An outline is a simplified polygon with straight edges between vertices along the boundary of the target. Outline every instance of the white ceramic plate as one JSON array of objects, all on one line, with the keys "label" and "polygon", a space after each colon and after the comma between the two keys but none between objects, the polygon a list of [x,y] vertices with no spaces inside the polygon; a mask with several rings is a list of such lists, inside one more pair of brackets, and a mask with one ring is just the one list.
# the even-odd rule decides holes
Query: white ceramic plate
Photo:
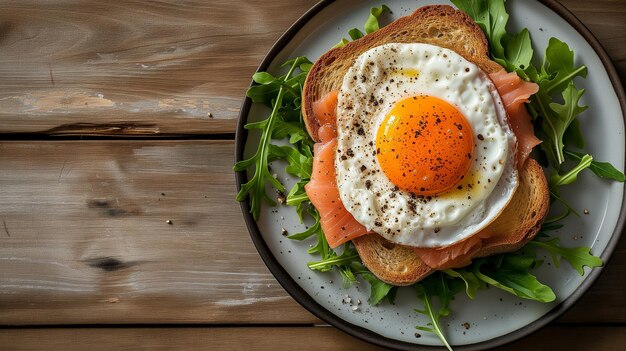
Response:
[{"label": "white ceramic plate", "polygon": [[[401,288],[394,305],[385,304],[372,308],[366,303],[369,293],[368,284],[362,282],[347,289],[341,289],[341,278],[337,272],[321,273],[309,270],[305,263],[319,258],[307,254],[306,250],[313,241],[297,242],[281,236],[281,227],[293,233],[305,230],[291,206],[263,207],[259,222],[255,222],[249,214],[249,203],[243,202],[242,208],[253,240],[265,262],[281,284],[298,302],[322,319],[351,334],[382,346],[411,350],[417,345],[442,345],[436,336],[421,331],[418,339],[414,326],[429,323],[427,319],[412,310],[420,305],[412,288]],[[586,64],[589,73],[587,78],[578,82],[587,89],[583,103],[591,107],[579,118],[587,143],[586,149],[598,160],[607,161],[623,171],[625,155],[624,118],[624,92],[614,69],[605,53],[592,35],[579,21],[556,2],[548,1],[508,0],[506,4],[510,16],[508,29],[517,31],[525,27],[529,29],[536,52],[543,53],[549,39],[554,36],[568,43],[575,53],[576,64]],[[539,279],[552,287],[558,297],[555,302],[547,304],[520,299],[496,289],[480,291],[473,301],[460,292],[452,304],[453,314],[442,321],[448,340],[454,345],[467,345],[459,349],[479,349],[497,346],[522,337],[550,322],[574,304],[597,277],[600,270],[588,271],[583,278],[565,262],[559,269],[550,264],[545,264],[535,272]],[[581,217],[569,216],[565,227],[555,233],[565,246],[591,246],[593,253],[607,261],[623,228],[625,216],[622,207],[624,188],[622,183],[601,180],[587,170],[575,184],[563,190],[563,195],[581,213],[588,208],[589,214]],[[291,57],[304,55],[314,61],[347,34],[352,27],[362,28],[371,7],[382,5],[379,1],[347,1],[323,1],[308,12],[279,40],[261,65],[260,71],[281,72],[279,65]],[[237,160],[250,156],[258,146],[258,134],[248,134],[242,128],[245,123],[266,118],[270,111],[247,100],[242,108],[237,135]],[[385,22],[411,13],[415,9],[426,4],[451,4],[447,1],[414,1],[386,1],[394,14],[381,20]],[[356,311],[342,301],[346,295],[362,303]],[[289,188],[296,180],[279,171],[279,179]],[[245,172],[237,173],[238,186],[247,180]],[[463,323],[469,323],[471,328],[465,329]],[[285,169],[276,164],[274,170]]]}]

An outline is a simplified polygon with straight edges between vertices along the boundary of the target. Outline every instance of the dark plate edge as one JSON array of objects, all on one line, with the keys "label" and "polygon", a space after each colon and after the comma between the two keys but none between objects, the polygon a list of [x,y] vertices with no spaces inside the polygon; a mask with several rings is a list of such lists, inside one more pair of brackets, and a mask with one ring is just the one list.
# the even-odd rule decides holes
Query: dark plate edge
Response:
[{"label": "dark plate edge", "polygon": [[[436,346],[418,345],[384,337],[372,331],[352,324],[333,314],[320,305],[293,280],[272,254],[262,236],[256,223],[251,214],[248,200],[240,203],[244,219],[252,240],[263,261],[284,289],[302,306],[317,317],[345,332],[355,337],[376,345],[401,350],[442,350],[446,348]],[[607,264],[617,244],[626,224],[626,208],[622,207],[614,232],[601,256],[605,266],[593,269],[571,295],[537,320],[515,331],[487,341],[468,345],[455,346],[455,350],[481,350],[505,345],[518,340],[544,327],[574,306],[597,279]],[[626,121],[626,97],[622,84],[615,68],[607,53],[591,32],[576,16],[555,0],[538,0],[543,4],[559,15],[577,30],[592,47],[600,59],[607,72],[619,101],[622,112],[622,118]],[[335,0],[322,0],[300,17],[274,44],[256,71],[264,71],[285,46],[307,22]],[[248,131],[244,127],[252,104],[249,98],[245,98],[237,121],[235,157],[236,161],[242,160]],[[235,172],[237,192],[247,180],[246,172]],[[626,199],[626,189],[623,197]]]}]

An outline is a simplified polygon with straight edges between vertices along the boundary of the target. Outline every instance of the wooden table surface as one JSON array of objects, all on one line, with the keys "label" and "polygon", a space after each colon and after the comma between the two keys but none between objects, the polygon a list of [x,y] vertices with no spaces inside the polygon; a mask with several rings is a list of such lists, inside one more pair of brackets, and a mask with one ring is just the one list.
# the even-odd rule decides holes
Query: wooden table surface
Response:
[{"label": "wooden table surface", "polygon": [[[0,1],[0,319],[0,349],[15,350],[42,348],[50,350],[93,349],[111,350],[199,348],[273,350],[277,347],[307,350],[379,349],[325,325],[290,298],[265,267],[249,238],[235,195],[233,165],[235,120],[252,74],[275,40],[316,1],[312,0],[220,1],[17,1]],[[626,240],[622,240],[600,279],[575,307],[547,328],[505,349],[623,350],[626,340]],[[595,33],[615,64],[623,81],[626,75],[626,0],[562,0]]]}]

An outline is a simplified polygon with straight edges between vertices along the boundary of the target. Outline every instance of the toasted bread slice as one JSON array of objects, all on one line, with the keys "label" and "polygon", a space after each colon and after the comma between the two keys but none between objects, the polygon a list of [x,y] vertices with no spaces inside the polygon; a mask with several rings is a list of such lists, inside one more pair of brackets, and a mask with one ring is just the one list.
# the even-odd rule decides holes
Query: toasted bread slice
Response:
[{"label": "toasted bread slice", "polygon": [[479,233],[479,237],[483,238],[483,246],[475,257],[484,257],[500,253],[516,251],[533,239],[538,232],[549,210],[549,189],[547,180],[540,165],[533,159],[528,158],[519,174],[520,183],[510,202],[497,219]]},{"label": "toasted bread slice", "polygon": [[340,48],[331,49],[319,58],[310,70],[303,88],[302,110],[305,124],[310,135],[315,141],[319,141],[317,132],[320,127],[313,113],[313,102],[318,101],[329,92],[337,90],[341,87],[344,76],[356,57],[370,49],[388,43],[425,43],[435,45],[453,50],[469,61],[474,63],[487,73],[495,73],[503,68],[489,58],[487,41],[480,27],[465,13],[446,5],[432,5],[419,8],[412,14],[398,19],[385,27],[358,40],[351,42]]},{"label": "toasted bread slice", "polygon": [[[475,235],[484,238],[482,247],[474,257],[484,257],[500,253],[511,252],[517,250],[534,238],[548,212],[549,204],[549,194],[548,185],[540,165],[534,159],[528,159],[519,173],[519,185],[511,200],[500,216],[484,229]],[[377,234],[370,234],[353,240],[355,246],[364,265],[381,280],[393,285],[409,285],[422,279],[434,271],[431,267],[427,266],[411,248],[391,243]]]},{"label": "toasted bread slice", "polygon": [[402,246],[390,242],[378,234],[369,234],[352,240],[364,265],[376,276],[383,281],[392,285],[401,286],[410,285],[422,279],[434,271],[432,268],[425,264],[415,252],[409,247]]},{"label": "toasted bread slice", "polygon": [[[410,15],[399,19],[378,31],[339,48],[333,49],[321,56],[311,68],[304,85],[302,108],[304,119],[308,132],[315,141],[319,141],[318,134],[319,125],[313,113],[313,102],[317,101],[330,92],[340,89],[344,75],[356,57],[374,47],[388,43],[428,43],[453,50],[478,66],[487,73],[495,73],[503,68],[489,59],[487,41],[482,31],[468,15],[449,6],[441,5],[433,5],[420,8]],[[519,185],[510,202],[499,217],[486,228],[477,234],[484,238],[482,247],[475,257],[482,257],[500,253],[515,251],[534,237],[547,213],[549,205],[549,193],[546,179],[540,166],[533,159],[529,159],[519,171]],[[434,271],[431,267],[427,266],[411,248],[391,243],[375,233],[352,240],[365,266],[381,280],[394,285],[409,285],[422,279]]]}]

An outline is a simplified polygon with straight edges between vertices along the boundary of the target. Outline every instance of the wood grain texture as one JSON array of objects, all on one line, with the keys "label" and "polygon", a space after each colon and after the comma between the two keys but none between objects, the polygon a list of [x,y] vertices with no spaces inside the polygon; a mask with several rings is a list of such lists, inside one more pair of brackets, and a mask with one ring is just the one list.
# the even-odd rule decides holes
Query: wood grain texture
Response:
[{"label": "wood grain texture", "polygon": [[[30,142],[0,142],[0,323],[16,325],[122,323],[321,323],[287,295],[265,267],[250,240],[236,201],[234,179],[231,169],[234,147],[233,141],[94,141]],[[622,295],[626,288],[626,241],[622,240],[609,266],[588,294],[561,320],[570,323],[626,322],[626,305]]]},{"label": "wood grain texture", "polygon": [[231,169],[234,150],[232,141],[168,142],[77,141],[73,142],[0,142],[0,324],[111,323],[253,323],[313,323],[318,321],[288,296],[265,267],[250,240],[235,198],[234,176]]},{"label": "wood grain texture", "polygon": [[598,1],[576,0],[560,0],[559,2],[565,6],[580,19],[583,24],[589,29],[599,41],[608,54],[615,66],[621,79],[622,85],[626,80],[626,47],[623,45],[626,40],[626,1],[618,0],[602,0]]},{"label": "wood grain texture", "polygon": [[[379,350],[332,328],[311,326],[322,323],[291,299],[267,270],[250,241],[238,204],[234,203],[233,141],[11,141],[0,142],[0,325],[76,325],[185,323],[181,328],[47,328],[0,329],[0,350],[50,349],[125,350],[162,349],[242,349],[275,350],[278,345],[288,349]],[[275,40],[317,0],[270,0],[259,2],[242,0],[122,1],[0,1],[0,138],[15,133],[29,133],[29,139],[45,135],[163,136],[232,133],[250,77]],[[611,262],[592,289],[558,323],[501,350],[555,349],[582,350],[622,350],[626,340],[626,279],[626,239],[622,238]],[[626,77],[626,1],[616,0],[560,0],[597,36],[616,66],[623,81]]]},{"label": "wood grain texture", "polygon": [[[316,351],[323,350],[361,350],[365,351],[384,350],[383,348],[373,346],[330,327],[240,327],[236,328],[137,328],[121,329],[117,328],[105,329],[22,329],[0,330],[0,343],[5,351],[17,351],[39,349],[45,344],[46,350],[59,351],[74,349],[79,345],[81,350],[117,350],[121,351],[150,350],[195,350],[199,349],[222,350],[248,350],[254,345],[253,349],[259,351],[274,351],[279,347],[286,350]],[[499,351],[556,350],[581,351],[595,350],[612,351],[622,351],[626,340],[626,327],[574,327],[550,326],[537,333],[515,343],[495,350]]]},{"label": "wood grain texture", "polygon": [[281,0],[255,1],[96,1],[16,1],[0,2],[0,132],[35,132],[58,135],[74,134],[125,135],[201,134],[234,132],[236,118],[251,76],[273,43],[305,10],[314,4],[313,0],[291,1],[288,7]]},{"label": "wood grain texture", "polygon": [[[313,0],[290,1],[287,7],[283,0],[253,1],[118,1],[37,1],[25,2],[16,0],[0,2],[0,133],[23,132],[57,135],[106,135],[110,136],[232,133],[235,129],[235,121],[251,76],[275,40],[302,14],[317,1]],[[582,0],[561,0],[563,4],[582,20],[598,38],[616,64],[622,80],[626,78],[626,11],[626,2],[611,0],[589,2]]]}]

